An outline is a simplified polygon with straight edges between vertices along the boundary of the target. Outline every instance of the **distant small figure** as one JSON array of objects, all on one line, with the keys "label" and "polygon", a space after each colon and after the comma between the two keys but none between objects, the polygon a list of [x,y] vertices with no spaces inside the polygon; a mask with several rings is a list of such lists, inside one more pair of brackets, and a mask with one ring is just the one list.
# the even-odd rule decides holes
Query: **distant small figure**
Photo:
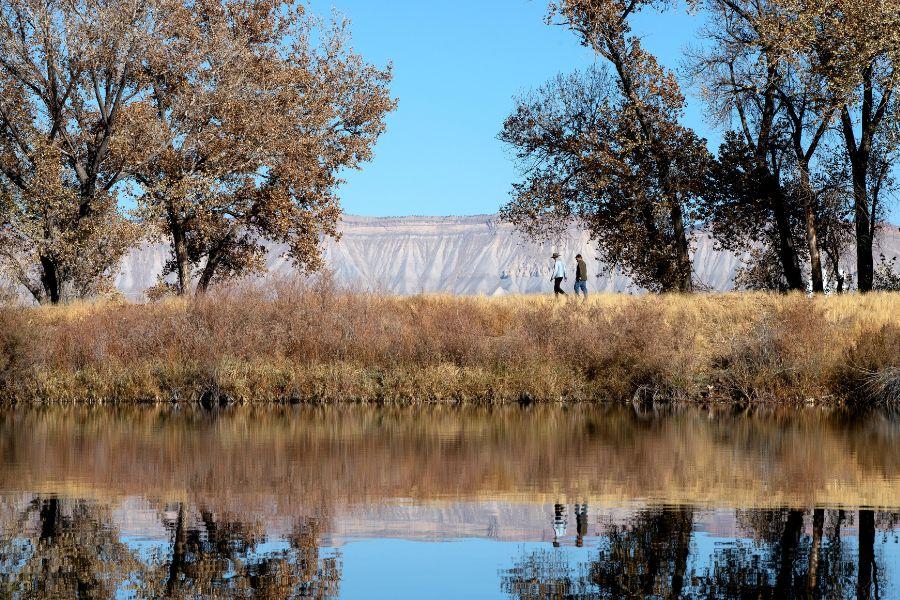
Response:
[{"label": "distant small figure", "polygon": [[553,547],[560,547],[559,538],[566,536],[567,526],[567,520],[565,510],[565,505],[558,503],[554,504],[554,517],[553,524],[554,534]]},{"label": "distant small figure", "polygon": [[587,266],[581,254],[576,254],[576,279],[574,289],[576,297],[581,291],[585,300],[588,295],[587,286]]},{"label": "distant small figure", "polygon": [[562,281],[566,279],[566,274],[565,265],[561,259],[559,253],[553,253],[551,257],[555,262],[552,278],[554,282],[554,292],[557,297],[561,295],[566,295],[561,287]]}]

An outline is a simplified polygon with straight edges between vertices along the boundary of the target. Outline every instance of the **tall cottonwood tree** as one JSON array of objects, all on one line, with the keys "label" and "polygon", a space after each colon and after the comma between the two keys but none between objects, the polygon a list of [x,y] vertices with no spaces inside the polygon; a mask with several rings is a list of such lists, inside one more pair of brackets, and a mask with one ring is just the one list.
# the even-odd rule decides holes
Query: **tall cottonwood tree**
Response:
[{"label": "tall cottonwood tree", "polygon": [[[717,242],[728,250],[740,252],[762,245],[767,246],[777,259],[786,290],[803,290],[805,286],[801,265],[805,258],[819,264],[814,200],[815,194],[810,188],[810,165],[830,121],[816,110],[824,106],[818,81],[813,82],[801,68],[790,66],[787,49],[775,33],[781,15],[770,1],[742,0],[704,0],[697,3],[712,16],[704,34],[709,42],[693,59],[692,72],[713,114],[723,123],[737,122],[736,131],[727,134],[719,153],[720,167],[714,180],[716,192],[709,197],[705,213]],[[821,268],[812,268],[813,289],[821,291]]]},{"label": "tall cottonwood tree", "polygon": [[40,302],[93,294],[106,284],[137,235],[135,224],[119,209],[121,195],[136,196],[143,222],[172,240],[173,256],[169,270],[177,274],[179,292],[194,282],[202,292],[216,279],[243,274],[261,265],[263,240],[288,243],[290,255],[300,267],[317,268],[321,235],[336,235],[339,206],[334,192],[342,169],[355,168],[371,156],[373,143],[384,128],[383,117],[395,104],[386,91],[391,71],[373,68],[351,51],[344,22],[325,28],[300,5],[274,0],[225,1],[151,0],[0,0],[0,207],[0,259],[5,270]]},{"label": "tall cottonwood tree", "polygon": [[837,103],[840,116],[840,131],[851,173],[856,244],[856,259],[859,289],[864,292],[872,290],[874,265],[873,245],[881,210],[880,196],[887,176],[899,157],[900,146],[896,137],[896,124],[900,116],[896,94],[900,72],[900,0],[879,0],[872,2],[860,2],[853,0],[827,0],[816,2],[805,0],[779,0],[798,17],[793,20],[791,32],[798,52],[809,54],[814,70],[825,78]]},{"label": "tall cottonwood tree", "polygon": [[[0,209],[0,263],[15,280],[29,290],[37,302],[57,302],[66,297],[92,294],[109,279],[135,234],[118,207],[116,193],[127,157],[112,152],[125,109],[140,96],[134,68],[155,35],[153,3],[131,0],[0,0]],[[120,146],[124,151],[129,145],[123,140]]]},{"label": "tall cottonwood tree", "polygon": [[581,42],[606,59],[612,74],[595,68],[582,75],[560,77],[520,102],[516,111],[507,120],[500,138],[515,147],[526,180],[514,187],[514,199],[501,211],[504,217],[532,235],[572,218],[587,226],[599,246],[600,255],[609,264],[617,265],[638,284],[651,290],[688,292],[693,290],[689,232],[694,204],[702,190],[709,157],[702,140],[680,124],[685,100],[672,74],[663,69],[630,33],[629,19],[654,2],[607,0],[568,0],[550,5],[550,20],[559,18],[580,37]]},{"label": "tall cottonwood tree", "polygon": [[183,8],[173,13],[166,28],[172,41],[149,54],[141,67],[149,89],[147,106],[135,112],[135,128],[149,154],[133,173],[141,186],[142,214],[171,241],[172,258],[163,274],[175,273],[177,293],[186,293],[196,281],[196,291],[203,293],[213,281],[262,269],[266,242],[286,242],[295,265],[308,270],[320,266],[319,241],[322,235],[336,236],[340,210],[335,191],[341,170],[356,168],[371,157],[373,144],[384,129],[384,116],[396,106],[387,89],[392,73],[371,66],[351,50],[345,21],[324,24],[295,3],[276,0],[216,1]]},{"label": "tall cottonwood tree", "polygon": [[784,66],[778,90],[785,117],[785,128],[792,158],[794,194],[802,208],[806,246],[810,264],[811,289],[815,293],[824,293],[823,264],[820,249],[820,235],[817,217],[819,210],[819,195],[814,186],[813,163],[837,111],[824,81],[803,59],[797,60]]},{"label": "tall cottonwood tree", "polygon": [[[879,199],[896,150],[888,133],[895,118],[893,92],[895,86],[900,6],[896,0],[861,3],[851,0],[698,0],[714,17],[706,30],[710,43],[694,66],[708,99],[721,115],[735,118],[758,159],[759,170],[770,177],[771,187],[759,186],[760,224],[772,221],[780,236],[773,238],[789,288],[798,289],[802,286],[794,265],[799,256],[810,261],[813,291],[822,290],[820,252],[835,239],[831,232],[820,231],[819,214],[834,214],[834,207],[818,203],[817,198],[833,198],[828,189],[813,189],[813,181],[828,179],[820,154],[828,139],[836,137],[845,146],[853,203],[859,289],[871,289],[873,240],[878,219]],[[791,252],[789,227],[783,216],[796,212],[794,203],[802,209],[806,245],[802,252]],[[728,236],[733,219],[726,203],[718,213],[721,239],[740,247],[741,239],[753,236]],[[759,239],[744,239],[744,244],[755,242]]]}]

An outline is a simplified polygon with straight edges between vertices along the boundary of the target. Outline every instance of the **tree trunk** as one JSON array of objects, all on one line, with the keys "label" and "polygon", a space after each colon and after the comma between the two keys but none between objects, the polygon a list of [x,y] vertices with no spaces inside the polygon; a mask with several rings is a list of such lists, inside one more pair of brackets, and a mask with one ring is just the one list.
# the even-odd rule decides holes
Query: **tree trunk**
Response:
[{"label": "tree trunk", "polygon": [[778,597],[791,597],[793,587],[794,567],[796,559],[796,555],[803,527],[803,511],[797,510],[790,510],[788,514],[780,544],[780,564],[775,584]]},{"label": "tree trunk", "polygon": [[690,509],[680,509],[679,514],[678,527],[676,531],[676,547],[671,584],[671,597],[676,599],[682,597],[688,560],[690,553],[690,544],[692,536],[693,524],[693,511]]},{"label": "tree trunk", "polygon": [[55,261],[50,256],[40,255],[41,275],[41,283],[45,293],[44,298],[49,300],[52,304],[59,304],[61,297],[61,284],[58,267]]},{"label": "tree trunk", "polygon": [[771,198],[772,206],[779,243],[778,252],[787,285],[789,290],[804,290],[803,278],[796,251],[793,246],[790,225],[786,212],[783,200],[778,190],[774,190]]},{"label": "tree trunk", "polygon": [[874,229],[872,221],[878,218],[871,209],[868,186],[869,180],[869,164],[878,131],[884,121],[888,104],[894,91],[893,87],[883,88],[881,99],[876,103],[874,92],[876,81],[873,63],[862,70],[862,95],[860,109],[860,137],[857,143],[853,120],[848,106],[842,107],[841,120],[842,131],[851,168],[854,192],[854,214],[856,237],[857,278],[859,291],[864,293],[872,290],[874,278],[873,237]]},{"label": "tree trunk", "polygon": [[824,523],[824,509],[819,508],[813,510],[813,519],[812,540],[809,555],[808,573],[807,582],[807,588],[810,593],[811,597],[817,597],[816,593],[818,586],[818,569],[820,557],[821,544],[823,535]]},{"label": "tree trunk", "polygon": [[166,582],[166,591],[168,596],[172,596],[178,587],[180,576],[185,567],[186,547],[185,516],[184,505],[182,502],[179,506],[179,510],[174,534],[172,558],[169,567]]},{"label": "tree trunk", "polygon": [[857,594],[857,600],[868,600],[871,596],[871,590],[874,562],[874,540],[875,536],[874,519],[874,510],[859,510],[858,521],[858,561]]},{"label": "tree trunk", "polygon": [[198,280],[196,291],[197,296],[206,294],[214,276],[219,263],[219,253],[212,249],[208,255],[206,264]]},{"label": "tree trunk", "polygon": [[58,533],[59,507],[59,498],[51,498],[43,501],[39,512],[40,526],[39,540],[46,542],[56,537]]},{"label": "tree trunk", "polygon": [[671,209],[671,215],[676,243],[678,276],[678,291],[685,293],[689,293],[693,291],[692,280],[692,265],[689,252],[689,245],[686,234],[682,208],[678,201],[673,201]]},{"label": "tree trunk", "polygon": [[824,293],[824,286],[821,257],[818,244],[815,211],[813,200],[814,194],[809,179],[808,171],[803,167],[801,178],[801,192],[803,196],[803,202],[805,217],[806,240],[810,257],[812,292],[817,293]]},{"label": "tree trunk", "polygon": [[874,269],[873,240],[871,222],[868,206],[867,167],[854,164],[852,168],[853,174],[854,200],[854,214],[856,241],[857,282],[859,291],[864,293],[872,291],[874,280]]},{"label": "tree trunk", "polygon": [[186,293],[190,284],[190,266],[186,243],[185,232],[181,223],[175,215],[170,210],[170,228],[172,236],[173,246],[173,252],[176,265],[176,270],[178,285],[178,294],[183,295]]},{"label": "tree trunk", "polygon": [[754,146],[754,153],[759,181],[763,182],[762,200],[768,204],[772,211],[778,237],[778,254],[787,285],[789,290],[801,290],[805,288],[797,254],[792,241],[792,234],[783,191],[779,176],[769,164],[767,158],[772,146],[772,132],[778,110],[776,104],[778,69],[774,63],[768,61],[766,85],[763,95],[764,99],[758,134]]},{"label": "tree trunk", "polygon": [[207,254],[207,261],[198,281],[196,292],[199,295],[205,294],[208,290],[216,271],[220,265],[223,253],[234,238],[234,225],[221,239],[210,248]]},{"label": "tree trunk", "polygon": [[872,290],[874,280],[873,231],[869,206],[868,180],[869,162],[868,133],[864,126],[862,139],[858,148],[856,144],[849,113],[845,107],[843,114],[845,142],[850,159],[854,202],[854,217],[856,244],[857,284],[860,292],[865,293]]}]

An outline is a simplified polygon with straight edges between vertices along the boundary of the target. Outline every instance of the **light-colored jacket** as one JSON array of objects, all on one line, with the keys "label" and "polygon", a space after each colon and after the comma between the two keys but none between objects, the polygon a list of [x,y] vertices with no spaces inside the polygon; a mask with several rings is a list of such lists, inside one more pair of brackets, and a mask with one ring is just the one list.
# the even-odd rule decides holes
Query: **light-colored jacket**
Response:
[{"label": "light-colored jacket", "polygon": [[566,276],[565,263],[560,259],[556,259],[553,274],[553,278],[565,278]]}]

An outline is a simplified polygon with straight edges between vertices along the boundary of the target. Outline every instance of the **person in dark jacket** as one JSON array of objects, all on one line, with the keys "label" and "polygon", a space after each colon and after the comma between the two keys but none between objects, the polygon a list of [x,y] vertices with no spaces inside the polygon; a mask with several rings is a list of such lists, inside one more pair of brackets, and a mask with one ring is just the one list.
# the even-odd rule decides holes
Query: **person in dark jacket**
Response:
[{"label": "person in dark jacket", "polygon": [[576,542],[576,547],[583,547],[583,541],[588,531],[588,507],[587,503],[583,503],[580,505],[576,503],[575,505],[576,525],[576,531],[577,535]]},{"label": "person in dark jacket", "polygon": [[580,291],[583,293],[585,300],[588,296],[587,285],[587,269],[586,264],[581,254],[577,254],[576,257],[576,274],[574,290],[577,297]]}]

